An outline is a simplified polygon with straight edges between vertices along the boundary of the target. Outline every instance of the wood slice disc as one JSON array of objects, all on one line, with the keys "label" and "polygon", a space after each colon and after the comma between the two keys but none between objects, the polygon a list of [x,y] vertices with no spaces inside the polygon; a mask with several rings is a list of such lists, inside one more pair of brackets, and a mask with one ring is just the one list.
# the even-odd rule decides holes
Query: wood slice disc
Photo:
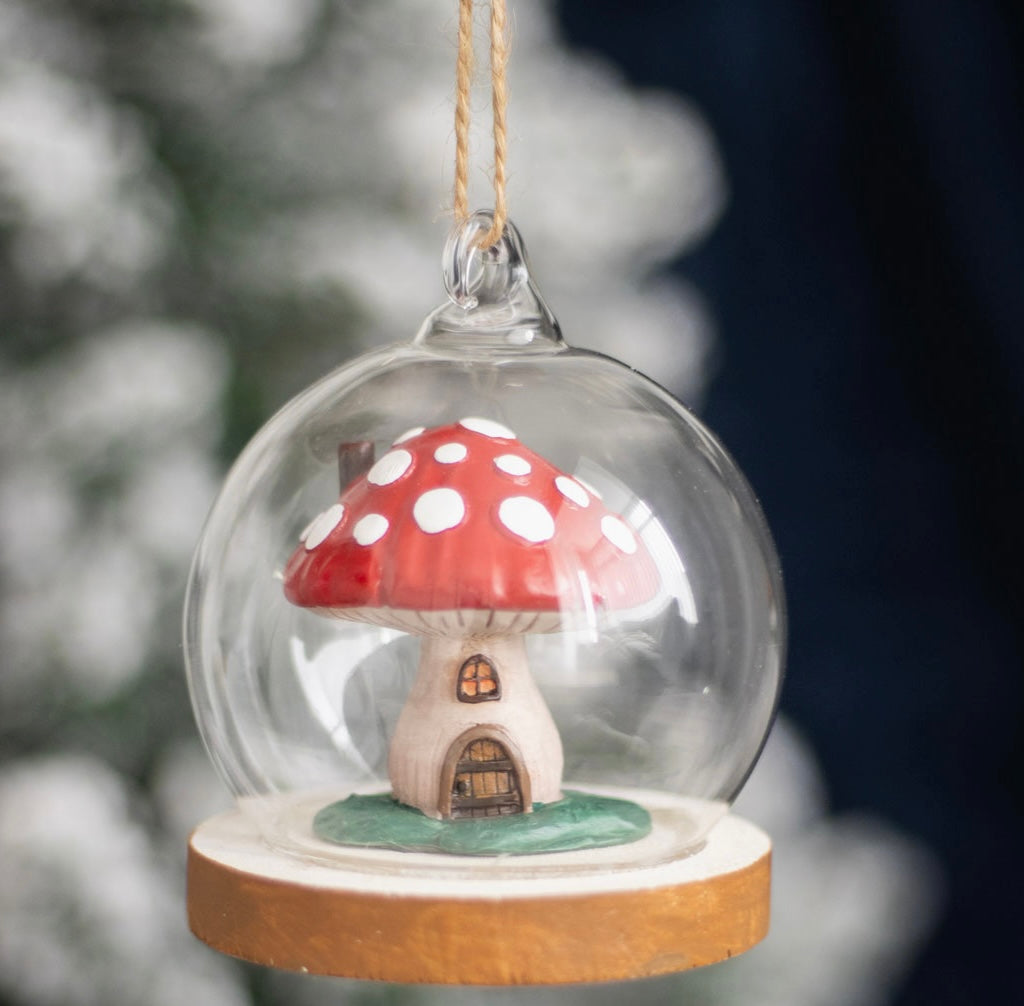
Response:
[{"label": "wood slice disc", "polygon": [[[236,809],[207,820],[191,836],[188,861],[188,914],[192,932],[215,949],[253,962],[301,972],[402,983],[505,985],[612,981],[660,975],[718,962],[749,949],[768,933],[770,893],[770,841],[764,833],[744,820],[728,815],[713,828],[699,852],[654,865],[600,872],[578,872],[581,853],[565,853],[565,872],[530,872],[529,857],[516,857],[523,865],[520,875],[508,875],[507,860],[492,882],[487,879],[487,860],[474,859],[465,875],[451,869],[452,857],[421,857],[406,853],[377,853],[369,870],[275,850],[265,843],[254,818]],[[447,859],[445,871],[430,870],[429,858]]]}]

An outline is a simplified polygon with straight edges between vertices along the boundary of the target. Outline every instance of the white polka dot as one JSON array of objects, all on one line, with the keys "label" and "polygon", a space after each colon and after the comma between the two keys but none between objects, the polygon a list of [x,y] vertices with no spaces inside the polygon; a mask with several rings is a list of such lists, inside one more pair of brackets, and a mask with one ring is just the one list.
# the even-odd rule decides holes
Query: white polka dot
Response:
[{"label": "white polka dot", "polygon": [[389,528],[389,521],[382,515],[375,513],[366,515],[357,522],[353,530],[353,536],[357,544],[364,546],[372,545],[381,539]]},{"label": "white polka dot", "polygon": [[312,522],[305,535],[304,543],[307,551],[313,550],[327,538],[340,522],[344,514],[345,507],[340,503],[336,503],[321,514]]},{"label": "white polka dot", "polygon": [[539,501],[523,496],[506,498],[499,506],[498,515],[501,522],[509,531],[531,543],[538,543],[550,540],[554,534],[554,521],[547,509]]},{"label": "white polka dot", "polygon": [[515,433],[507,427],[493,420],[477,417],[467,417],[459,420],[459,425],[469,430],[491,438],[515,439]]},{"label": "white polka dot", "polygon": [[613,515],[605,515],[601,521],[601,530],[606,539],[621,551],[627,554],[634,554],[637,549],[637,543],[632,531],[623,521]]},{"label": "white polka dot", "polygon": [[603,496],[602,493],[589,483],[585,481],[581,478],[577,477],[576,480],[581,485],[592,495],[599,500],[603,500]]},{"label": "white polka dot", "polygon": [[555,483],[556,487],[563,496],[579,506],[584,508],[589,506],[590,500],[586,490],[576,481],[566,476],[556,476]]},{"label": "white polka dot", "polygon": [[394,440],[392,446],[396,446],[404,442],[425,432],[425,427],[421,426],[417,426],[407,430]]},{"label": "white polka dot", "polygon": [[299,541],[304,542],[316,523],[319,519],[321,515],[319,514],[311,520],[299,535]]},{"label": "white polka dot", "polygon": [[412,463],[412,456],[409,451],[400,449],[390,451],[382,457],[372,466],[367,474],[367,480],[372,484],[380,486],[389,485],[406,473]]},{"label": "white polka dot", "polygon": [[414,504],[413,516],[420,529],[426,533],[435,534],[452,528],[458,525],[465,515],[465,504],[459,493],[452,488],[438,488],[423,493]]},{"label": "white polka dot", "polygon": [[450,442],[442,445],[437,448],[434,453],[434,459],[440,463],[447,464],[451,464],[460,462],[465,459],[468,453],[467,448],[462,444],[454,442]]},{"label": "white polka dot", "polygon": [[532,468],[531,464],[525,459],[519,456],[510,454],[506,454],[497,457],[494,461],[495,466],[501,471],[512,476],[523,476],[527,475],[531,472]]}]

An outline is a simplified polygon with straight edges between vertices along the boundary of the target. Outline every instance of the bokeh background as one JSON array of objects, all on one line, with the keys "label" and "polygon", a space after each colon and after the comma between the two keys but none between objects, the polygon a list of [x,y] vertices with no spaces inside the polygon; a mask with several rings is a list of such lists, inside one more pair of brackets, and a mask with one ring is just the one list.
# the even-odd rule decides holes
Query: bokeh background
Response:
[{"label": "bokeh background", "polygon": [[[872,2],[513,0],[511,210],[531,249],[535,274],[571,342],[611,352],[659,379],[696,408],[725,440],[759,493],[782,555],[791,605],[791,652],[781,720],[739,806],[777,841],[772,935],[743,959],[693,974],[594,990],[414,989],[288,976],[231,962],[194,942],[185,928],[182,873],[187,830],[229,800],[195,738],[181,666],[180,605],[190,552],[224,469],[258,425],[303,385],[366,347],[408,338],[441,296],[439,251],[448,222],[455,0],[0,0],[0,1004],[622,1003],[884,1004],[1011,1002],[1023,935],[1015,907],[1021,829],[1021,516],[1024,505],[1024,13],[1017,3],[974,0]],[[474,203],[487,204],[487,93],[478,91]]]}]

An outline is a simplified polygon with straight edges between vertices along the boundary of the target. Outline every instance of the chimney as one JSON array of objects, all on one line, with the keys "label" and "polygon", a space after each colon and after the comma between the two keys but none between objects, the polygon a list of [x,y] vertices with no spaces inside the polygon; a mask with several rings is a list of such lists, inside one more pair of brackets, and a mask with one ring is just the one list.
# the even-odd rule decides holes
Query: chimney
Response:
[{"label": "chimney", "polygon": [[372,441],[356,441],[339,444],[338,449],[338,458],[340,490],[344,491],[356,478],[364,473],[373,465],[375,457],[374,445]]}]

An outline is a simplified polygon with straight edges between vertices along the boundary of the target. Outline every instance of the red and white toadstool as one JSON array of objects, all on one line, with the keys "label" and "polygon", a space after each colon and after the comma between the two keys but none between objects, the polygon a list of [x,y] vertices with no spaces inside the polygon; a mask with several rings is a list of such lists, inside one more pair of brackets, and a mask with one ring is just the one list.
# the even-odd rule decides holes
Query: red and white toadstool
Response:
[{"label": "red and white toadstool", "polygon": [[508,428],[493,420],[471,417],[443,427],[410,429],[371,467],[343,490],[340,499],[310,523],[285,569],[284,588],[287,600],[325,615],[397,628],[423,637],[419,670],[390,742],[389,771],[394,798],[435,818],[509,814],[561,799],[562,756],[559,734],[527,666],[524,633],[558,631],[576,614],[571,604],[594,611],[629,610],[649,602],[659,590],[659,574],[640,537],[589,489],[523,445]]}]

